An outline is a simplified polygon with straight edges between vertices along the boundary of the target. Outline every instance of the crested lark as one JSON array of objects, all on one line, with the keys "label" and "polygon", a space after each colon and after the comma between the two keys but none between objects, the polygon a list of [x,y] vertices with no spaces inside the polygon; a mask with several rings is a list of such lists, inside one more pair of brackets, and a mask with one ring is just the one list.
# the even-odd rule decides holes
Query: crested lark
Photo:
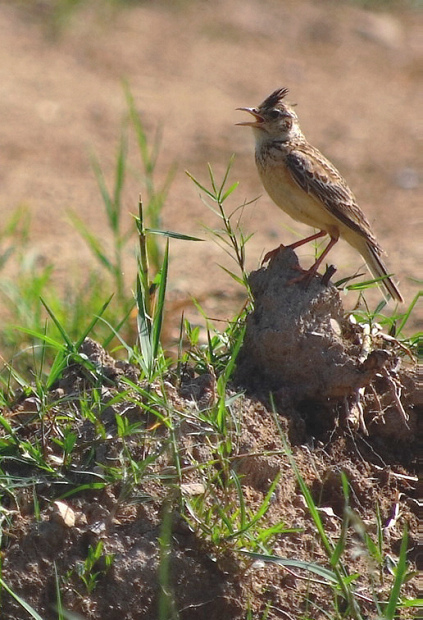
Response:
[{"label": "crested lark", "polygon": [[[318,150],[308,143],[300,128],[297,115],[291,106],[283,101],[289,89],[282,88],[275,91],[256,108],[237,108],[251,114],[255,120],[237,124],[253,127],[256,142],[255,157],[258,170],[265,189],[276,204],[294,219],[321,231],[295,243],[288,247],[294,248],[325,235],[330,235],[330,240],[326,248],[308,272],[311,275],[315,273],[330,250],[341,236],[361,254],[375,278],[382,278],[381,283],[391,297],[398,301],[403,301],[398,288],[390,277],[381,257],[382,251],[372,231],[369,223],[359,207],[352,192],[338,171]],[[280,248],[266,254],[264,262],[272,257]]]}]

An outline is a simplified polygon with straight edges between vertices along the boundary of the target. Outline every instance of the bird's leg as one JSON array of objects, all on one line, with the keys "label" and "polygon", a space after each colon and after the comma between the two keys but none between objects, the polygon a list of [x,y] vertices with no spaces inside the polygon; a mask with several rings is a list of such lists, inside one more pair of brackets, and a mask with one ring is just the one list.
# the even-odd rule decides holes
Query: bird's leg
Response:
[{"label": "bird's leg", "polygon": [[273,259],[281,250],[286,249],[294,249],[314,240],[326,235],[327,231],[322,230],[317,233],[286,246],[282,244],[273,250],[266,253],[262,261],[262,265],[268,261]]},{"label": "bird's leg", "polygon": [[321,264],[334,245],[338,242],[339,235],[335,236],[331,236],[330,241],[325,249],[320,256],[315,262],[310,269],[304,272],[300,276],[289,281],[288,284],[291,284],[306,280],[309,281],[318,270]]},{"label": "bird's leg", "polygon": [[285,247],[292,249],[295,249],[309,242],[322,237],[328,234],[325,230],[321,230],[321,231],[291,244]]},{"label": "bird's leg", "polygon": [[316,273],[324,259],[332,248],[337,242],[339,237],[337,236],[331,236],[331,237],[330,241],[325,249],[320,256],[309,270],[309,271],[312,276],[315,272]]}]

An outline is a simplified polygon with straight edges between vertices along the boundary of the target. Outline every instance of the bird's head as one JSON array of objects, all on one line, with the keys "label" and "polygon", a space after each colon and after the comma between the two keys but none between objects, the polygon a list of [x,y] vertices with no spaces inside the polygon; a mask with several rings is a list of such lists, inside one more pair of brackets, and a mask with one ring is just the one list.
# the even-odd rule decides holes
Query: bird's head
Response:
[{"label": "bird's head", "polygon": [[255,119],[238,123],[236,125],[252,127],[256,135],[256,139],[260,141],[266,141],[275,139],[279,141],[287,141],[298,135],[301,135],[297,116],[291,105],[284,102],[284,99],[288,92],[288,88],[281,88],[276,90],[263,101],[258,107],[252,108],[237,108],[237,110],[245,111],[251,114]]}]

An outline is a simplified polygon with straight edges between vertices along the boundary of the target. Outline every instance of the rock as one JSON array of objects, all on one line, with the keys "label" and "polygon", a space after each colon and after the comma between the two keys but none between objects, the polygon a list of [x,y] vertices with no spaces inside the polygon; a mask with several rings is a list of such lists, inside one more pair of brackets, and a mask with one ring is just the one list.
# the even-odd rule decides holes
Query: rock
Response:
[{"label": "rock", "polygon": [[68,528],[73,528],[75,525],[75,513],[73,509],[69,505],[62,501],[57,500],[53,504],[52,520]]}]

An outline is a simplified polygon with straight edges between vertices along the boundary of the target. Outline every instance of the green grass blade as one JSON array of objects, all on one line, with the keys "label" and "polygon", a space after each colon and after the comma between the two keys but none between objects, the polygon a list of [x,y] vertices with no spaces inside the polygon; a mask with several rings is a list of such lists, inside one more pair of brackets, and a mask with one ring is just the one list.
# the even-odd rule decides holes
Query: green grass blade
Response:
[{"label": "green grass blade", "polygon": [[153,362],[151,336],[152,325],[150,316],[147,312],[147,296],[149,295],[149,291],[144,288],[140,274],[141,266],[139,266],[139,272],[137,275],[137,288],[136,292],[137,312],[137,319],[138,337],[146,372],[149,374],[151,370]]},{"label": "green grass blade", "polygon": [[225,382],[227,382],[231,376],[236,364],[236,361],[240,350],[243,343],[246,329],[246,325],[242,326],[235,342],[232,346],[231,355],[224,372]]},{"label": "green grass blade", "polygon": [[43,620],[43,618],[27,603],[20,597],[6,584],[4,580],[0,576],[0,586],[11,596],[15,599],[15,600],[25,611],[29,613],[31,617],[35,620]]},{"label": "green grass blade", "polygon": [[[420,599],[406,599],[402,601],[401,606],[401,607],[406,608],[415,608],[413,607],[419,608],[423,608],[423,598],[418,598]],[[417,620],[418,616],[416,619]]]},{"label": "green grass blade", "polygon": [[[215,202],[216,202],[216,196],[196,179],[188,170],[184,170],[187,175],[199,189]],[[219,212],[215,211],[216,215]]]},{"label": "green grass blade", "polygon": [[326,568],[315,563],[278,557],[279,556],[274,556],[244,551],[244,553],[254,560],[277,564],[289,568],[304,570],[312,573],[323,579],[326,584],[333,585],[337,584],[338,580],[334,572]]},{"label": "green grass blade", "polygon": [[169,240],[167,240],[163,261],[160,277],[160,282],[158,290],[157,305],[155,309],[154,315],[152,337],[153,335],[152,349],[154,360],[156,359],[159,350],[161,333],[164,315],[164,307],[168,275],[169,253]]},{"label": "green grass blade", "polygon": [[241,286],[245,287],[245,281],[242,279],[243,278],[238,276],[234,273],[222,265],[219,265],[219,267],[229,275],[236,283],[241,285]]},{"label": "green grass blade", "polygon": [[68,362],[68,353],[64,350],[58,352],[54,360],[50,369],[49,375],[46,382],[46,389],[49,390],[55,384],[57,380],[61,375],[63,371],[66,367]]},{"label": "green grass blade", "polygon": [[111,222],[113,218],[113,201],[107,188],[102,169],[99,162],[97,158],[94,154],[91,154],[90,161],[91,159],[91,165],[93,169],[102,198],[105,206],[106,212],[108,216],[109,222]]},{"label": "green grass blade", "polygon": [[282,474],[278,473],[270,487],[258,510],[251,519],[247,522],[246,516],[245,501],[242,492],[242,488],[238,478],[235,474],[231,476],[237,488],[239,499],[240,497],[241,524],[241,528],[228,538],[232,538],[244,533],[253,527],[266,513],[269,507],[272,496],[280,479],[281,475]]},{"label": "green grass blade", "polygon": [[345,512],[341,527],[341,532],[338,541],[332,554],[329,559],[331,566],[335,567],[338,563],[342,555],[345,550],[347,536],[349,523],[349,520]]},{"label": "green grass blade", "polygon": [[398,326],[397,327],[397,333],[400,334],[404,328],[410,317],[416,305],[421,297],[423,297],[423,291],[419,291],[415,296],[411,302],[407,310],[404,314]]},{"label": "green grass blade", "polygon": [[350,520],[349,517],[351,510],[349,507],[349,503],[350,491],[348,480],[344,472],[341,472],[341,478],[344,497],[345,502],[343,520],[342,519],[341,532],[338,541],[335,546],[335,548],[330,558],[330,562],[331,566],[335,567],[338,563],[345,549],[348,530]]},{"label": "green grass blade", "polygon": [[4,416],[0,415],[0,426],[4,428],[5,430],[15,442],[15,443],[19,443],[19,440],[16,438],[15,433],[11,426],[9,422]]},{"label": "green grass blade", "polygon": [[56,597],[56,609],[58,616],[58,620],[65,620],[64,614],[63,613],[64,611],[62,603],[62,599],[60,589],[60,580],[57,568],[57,565],[55,561],[54,564],[55,585]]},{"label": "green grass blade", "polygon": [[121,199],[127,165],[126,161],[127,159],[127,152],[128,148],[127,143],[128,142],[126,132],[122,130],[119,146],[118,154],[116,163],[114,195],[112,206],[111,204],[112,209],[109,215],[110,226],[116,236],[119,232],[121,209]]},{"label": "green grass blade", "polygon": [[128,346],[122,340],[119,336],[119,332],[126,323],[131,315],[136,303],[135,300],[132,300],[131,304],[130,304],[126,313],[123,317],[118,323],[115,327],[113,326],[107,321],[102,317],[100,317],[101,321],[108,326],[111,332],[109,336],[102,341],[103,348],[107,349],[111,342],[114,338],[118,338],[122,344],[123,344],[128,351]]},{"label": "green grass blade", "polygon": [[315,524],[329,557],[332,556],[334,549],[327,536],[319,513],[309,490],[302,476],[301,475],[293,458],[291,456],[290,460],[303,496],[305,500],[313,521]]},{"label": "green grass blade", "polygon": [[114,294],[111,294],[110,296],[103,305],[97,315],[93,317],[93,318],[86,328],[81,334],[79,338],[76,342],[74,346],[77,351],[85,339],[91,332],[104,313],[111,302],[113,298]]},{"label": "green grass blade", "polygon": [[138,113],[134,98],[127,82],[124,81],[123,85],[131,121],[134,127],[138,145],[140,152],[143,165],[146,167],[149,160],[148,145],[147,138]]},{"label": "green grass blade", "polygon": [[[225,198],[222,194],[229,176],[230,171],[233,165],[235,158],[235,154],[232,154],[229,160],[222,182],[218,191],[217,196],[219,203],[223,203]],[[213,185],[213,189],[216,190],[213,174],[211,170],[211,166],[209,164],[210,175]],[[234,188],[229,192],[228,196],[236,187],[232,186]],[[235,186],[238,184],[234,184]]]},{"label": "green grass blade", "polygon": [[65,499],[83,492],[87,490],[102,490],[107,486],[107,482],[93,482],[91,483],[87,483],[83,484],[64,493],[57,497],[56,499],[61,500]]},{"label": "green grass blade", "polygon": [[397,565],[394,583],[390,595],[387,607],[384,613],[384,620],[393,620],[396,615],[396,611],[400,598],[401,587],[404,581],[407,570],[407,558],[408,536],[408,528],[405,526],[400,548],[399,560]]},{"label": "green grass blade", "polygon": [[204,241],[204,239],[199,238],[171,231],[155,229],[150,228],[146,228],[145,231],[146,232],[170,238],[174,238],[179,240],[190,241]]},{"label": "green grass blade", "polygon": [[64,328],[61,324],[52,310],[42,297],[40,300],[43,305],[53,321],[66,344],[70,350],[74,350],[74,346],[69,336]]},{"label": "green grass blade", "polygon": [[85,241],[91,251],[100,263],[106,268],[108,272],[114,275],[115,273],[115,269],[113,263],[108,259],[99,239],[95,236],[75,213],[69,211],[68,216],[71,220],[74,227]]},{"label": "green grass blade", "polygon": [[219,198],[218,194],[219,194],[213,171],[210,163],[208,163],[207,166],[210,180],[213,191],[214,200],[219,203]]},{"label": "green grass blade", "polygon": [[326,534],[320,515],[310,492],[299,470],[283,434],[281,436],[288,459],[293,470],[302,494],[305,500],[310,513],[329,558],[334,554],[334,548]]},{"label": "green grass blade", "polygon": [[236,190],[239,185],[239,182],[234,182],[229,188],[220,198],[221,202],[224,202],[229,196],[231,194]]},{"label": "green grass blade", "polygon": [[230,476],[235,486],[237,491],[240,510],[240,528],[237,533],[240,533],[244,531],[248,528],[249,524],[247,522],[247,514],[244,497],[241,484],[238,476],[233,469],[230,472]]},{"label": "green grass blade", "polygon": [[33,329],[28,328],[19,326],[13,326],[13,328],[20,331],[49,345],[55,349],[64,351],[66,350],[66,346],[46,334]]}]

